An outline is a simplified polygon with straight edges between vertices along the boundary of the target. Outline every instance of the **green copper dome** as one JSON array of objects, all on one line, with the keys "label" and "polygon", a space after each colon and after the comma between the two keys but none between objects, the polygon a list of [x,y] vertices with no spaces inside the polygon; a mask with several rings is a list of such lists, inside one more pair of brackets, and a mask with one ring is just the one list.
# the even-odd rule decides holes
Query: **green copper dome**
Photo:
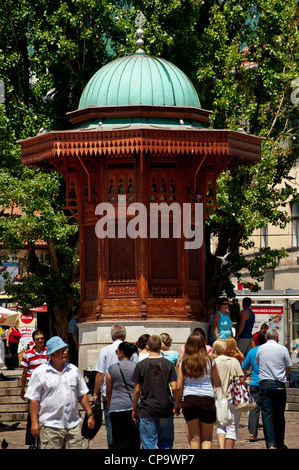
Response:
[{"label": "green copper dome", "polygon": [[94,74],[83,91],[79,104],[79,109],[81,109],[93,106],[97,107],[142,105],[165,106],[191,107],[200,108],[200,102],[196,91],[191,81],[178,67],[164,59],[153,57],[143,53],[130,55],[113,61],[104,66]]}]

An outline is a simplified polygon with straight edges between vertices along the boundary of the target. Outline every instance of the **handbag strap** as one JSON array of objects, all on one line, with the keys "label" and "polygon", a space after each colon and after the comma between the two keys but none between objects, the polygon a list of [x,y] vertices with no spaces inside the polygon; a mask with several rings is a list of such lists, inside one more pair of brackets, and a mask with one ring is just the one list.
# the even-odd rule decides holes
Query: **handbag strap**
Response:
[{"label": "handbag strap", "polygon": [[232,361],[230,361],[230,376],[229,381],[231,384],[234,380],[238,379],[238,376],[232,374],[232,367],[233,369]]},{"label": "handbag strap", "polygon": [[120,366],[120,363],[118,363],[119,369],[123,380],[127,390],[129,396],[131,401],[132,401],[132,398],[130,392],[129,394],[129,389],[126,381],[122,370]]}]

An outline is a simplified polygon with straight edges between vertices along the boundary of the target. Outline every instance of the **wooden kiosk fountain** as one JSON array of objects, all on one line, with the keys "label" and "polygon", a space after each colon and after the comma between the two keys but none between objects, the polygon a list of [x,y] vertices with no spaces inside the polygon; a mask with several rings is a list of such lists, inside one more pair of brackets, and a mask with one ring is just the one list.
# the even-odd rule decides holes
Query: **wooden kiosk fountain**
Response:
[{"label": "wooden kiosk fountain", "polygon": [[[145,54],[140,47],[135,54],[120,58],[102,67],[90,80],[82,94],[78,109],[68,114],[74,129],[63,131],[52,131],[22,141],[23,165],[50,165],[62,174],[66,182],[66,209],[74,215],[80,227],[81,316],[80,321],[81,367],[95,362],[98,346],[110,342],[109,330],[112,322],[121,322],[127,326],[127,339],[134,342],[142,332],[170,332],[175,345],[184,341],[195,325],[206,325],[204,281],[204,246],[186,249],[186,238],[181,229],[180,236],[175,236],[178,224],[181,228],[186,215],[182,210],[179,219],[169,211],[169,234],[165,239],[162,235],[164,225],[168,221],[158,217],[157,238],[150,237],[150,207],[163,203],[166,208],[175,204],[191,208],[191,226],[200,230],[201,225],[196,222],[196,204],[202,204],[203,223],[216,205],[216,181],[219,174],[230,167],[259,161],[261,138],[241,132],[208,128],[210,112],[202,109],[196,91],[188,77],[171,62]],[[146,211],[147,227],[143,236],[131,237],[126,234],[126,227],[137,214],[127,209],[135,203],[142,204]],[[102,237],[95,230],[104,213],[98,214],[103,203],[114,209],[111,213],[116,217],[115,235]],[[126,214],[120,227],[119,210],[124,210]],[[139,44],[143,33],[139,28]]]}]

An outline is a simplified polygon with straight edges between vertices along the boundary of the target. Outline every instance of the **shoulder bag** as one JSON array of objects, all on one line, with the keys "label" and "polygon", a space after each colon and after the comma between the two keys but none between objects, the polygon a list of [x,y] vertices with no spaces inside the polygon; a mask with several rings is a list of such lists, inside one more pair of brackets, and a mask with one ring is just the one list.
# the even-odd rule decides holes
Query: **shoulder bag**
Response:
[{"label": "shoulder bag", "polygon": [[249,411],[257,406],[253,398],[250,394],[245,384],[240,381],[239,377],[233,377],[231,373],[231,375],[229,390],[232,399],[232,403],[235,407],[235,409],[241,412],[245,412]]},{"label": "shoulder bag", "polygon": [[215,402],[216,406],[216,420],[218,425],[222,427],[226,427],[232,423],[232,415],[228,402],[224,393],[222,387],[217,390],[216,394],[216,398]]}]

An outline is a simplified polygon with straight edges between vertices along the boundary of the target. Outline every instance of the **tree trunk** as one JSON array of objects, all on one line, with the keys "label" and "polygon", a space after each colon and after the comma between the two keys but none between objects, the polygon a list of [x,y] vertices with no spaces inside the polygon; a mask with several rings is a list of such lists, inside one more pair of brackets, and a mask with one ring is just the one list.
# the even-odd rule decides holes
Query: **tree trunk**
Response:
[{"label": "tree trunk", "polygon": [[[52,335],[57,335],[61,337],[65,342],[68,342],[68,333],[69,311],[67,301],[65,307],[58,304],[56,293],[53,289],[51,297],[52,301],[51,303],[49,319],[51,318],[51,324],[50,331]],[[52,239],[48,238],[47,240],[51,270],[54,276],[59,273],[59,266],[57,253],[54,246]]]}]

